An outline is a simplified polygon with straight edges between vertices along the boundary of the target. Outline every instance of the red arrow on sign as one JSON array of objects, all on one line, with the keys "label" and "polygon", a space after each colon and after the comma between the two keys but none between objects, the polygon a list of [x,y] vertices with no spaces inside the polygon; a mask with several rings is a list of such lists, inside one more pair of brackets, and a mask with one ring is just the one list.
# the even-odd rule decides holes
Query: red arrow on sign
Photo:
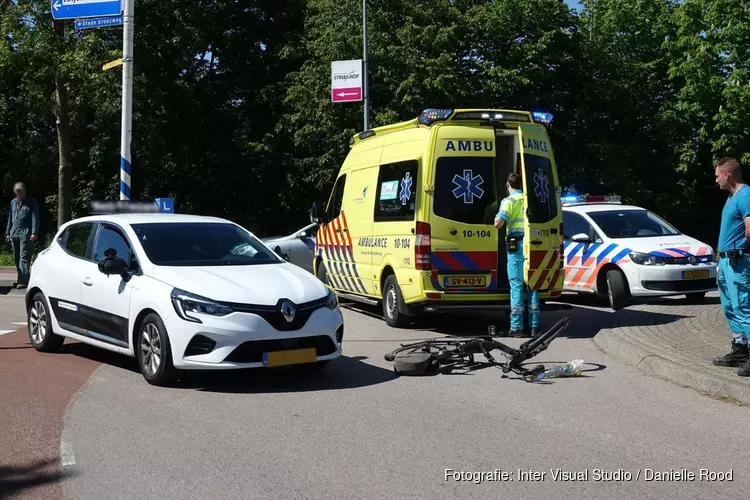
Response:
[{"label": "red arrow on sign", "polygon": [[332,90],[332,102],[336,103],[341,102],[354,102],[362,100],[362,87],[354,87],[352,88],[341,88]]}]

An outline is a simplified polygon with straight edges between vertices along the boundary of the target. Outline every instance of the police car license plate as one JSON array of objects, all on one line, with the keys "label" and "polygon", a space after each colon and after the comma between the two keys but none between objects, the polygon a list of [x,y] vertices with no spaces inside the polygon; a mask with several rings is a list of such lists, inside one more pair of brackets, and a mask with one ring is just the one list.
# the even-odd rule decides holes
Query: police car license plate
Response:
[{"label": "police car license plate", "polygon": [[444,286],[447,288],[476,287],[486,287],[486,276],[451,276],[444,278]]},{"label": "police car license plate", "polygon": [[709,278],[710,275],[708,270],[698,270],[694,271],[685,271],[682,273],[683,279],[700,279]]},{"label": "police car license plate", "polygon": [[291,365],[316,362],[317,357],[315,348],[309,348],[307,349],[301,349],[269,352],[263,353],[263,362],[264,366],[269,367]]}]

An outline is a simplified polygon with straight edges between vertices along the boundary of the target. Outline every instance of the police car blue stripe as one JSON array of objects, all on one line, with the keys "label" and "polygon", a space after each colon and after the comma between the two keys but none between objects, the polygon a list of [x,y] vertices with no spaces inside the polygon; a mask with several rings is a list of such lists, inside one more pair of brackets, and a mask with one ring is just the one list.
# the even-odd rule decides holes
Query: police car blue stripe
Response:
[{"label": "police car blue stripe", "polygon": [[583,265],[592,255],[595,251],[601,247],[601,245],[599,244],[594,244],[590,246],[590,247],[584,254],[581,260]]},{"label": "police car blue stripe", "polygon": [[693,255],[689,252],[676,248],[670,248],[667,250],[678,253],[686,257],[689,257]]},{"label": "police car blue stripe", "polygon": [[605,248],[597,257],[596,265],[597,264],[598,265],[611,253],[617,248],[617,244],[611,244]]},{"label": "police car blue stripe", "polygon": [[674,258],[673,256],[668,254],[657,251],[652,251],[654,252],[649,252],[649,256],[650,255],[663,258]]},{"label": "police car blue stripe", "polygon": [[625,248],[615,255],[616,256],[611,259],[611,262],[616,264],[617,263],[622,259],[626,257],[631,251],[629,248]]},{"label": "police car blue stripe", "polygon": [[567,263],[570,264],[575,255],[585,246],[581,243],[578,243],[571,251],[568,255],[567,258]]}]

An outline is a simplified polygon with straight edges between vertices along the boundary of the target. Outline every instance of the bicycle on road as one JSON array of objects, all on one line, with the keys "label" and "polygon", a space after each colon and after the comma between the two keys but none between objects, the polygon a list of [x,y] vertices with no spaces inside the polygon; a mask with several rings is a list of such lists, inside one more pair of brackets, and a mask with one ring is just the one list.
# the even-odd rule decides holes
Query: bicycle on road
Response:
[{"label": "bicycle on road", "polygon": [[[521,376],[526,382],[537,382],[543,380],[545,373],[545,365],[537,365],[529,370],[523,366],[525,362],[547,349],[551,342],[570,327],[570,318],[563,318],[545,331],[521,344],[518,348],[514,348],[497,340],[492,336],[456,337],[437,338],[409,344],[405,344],[384,356],[386,361],[393,362],[395,371],[404,375],[449,374],[456,370],[470,371],[489,365],[501,368],[504,374],[511,372]],[[490,352],[499,350],[510,361],[506,362],[497,362]],[[487,362],[477,362],[474,355],[482,354]]]}]

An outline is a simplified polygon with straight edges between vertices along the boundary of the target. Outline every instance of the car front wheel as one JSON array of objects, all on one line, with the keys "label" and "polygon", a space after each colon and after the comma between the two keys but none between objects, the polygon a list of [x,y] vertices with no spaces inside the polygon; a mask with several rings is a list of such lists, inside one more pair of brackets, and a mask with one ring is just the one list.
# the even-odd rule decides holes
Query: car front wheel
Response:
[{"label": "car front wheel", "polygon": [[50,316],[46,298],[43,293],[39,292],[34,295],[27,311],[28,316],[27,326],[30,342],[37,351],[44,352],[52,352],[59,351],[64,342],[64,337],[55,334],[52,329]]},{"label": "car front wheel", "polygon": [[170,343],[166,328],[159,316],[153,313],[146,316],[140,325],[135,347],[137,357],[142,375],[149,384],[160,386],[169,386],[177,380],[178,372],[173,363]]},{"label": "car front wheel", "polygon": [[628,302],[628,290],[624,274],[618,270],[611,270],[606,274],[607,291],[609,302],[612,309],[616,311],[626,307]]}]

